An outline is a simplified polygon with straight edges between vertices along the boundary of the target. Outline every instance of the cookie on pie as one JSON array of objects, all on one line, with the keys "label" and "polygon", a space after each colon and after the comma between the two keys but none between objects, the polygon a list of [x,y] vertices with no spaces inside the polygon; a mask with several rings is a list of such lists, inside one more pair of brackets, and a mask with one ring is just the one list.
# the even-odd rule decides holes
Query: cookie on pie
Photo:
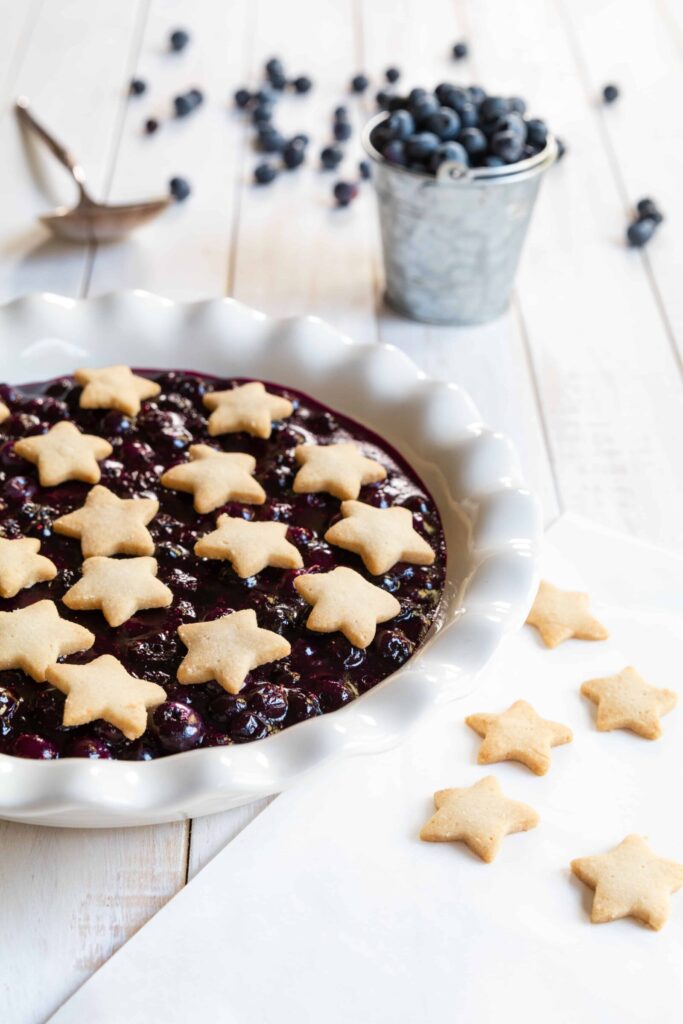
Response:
[{"label": "cookie on pie", "polygon": [[95,435],[83,434],[71,421],[63,421],[54,425],[46,434],[27,437],[16,441],[13,449],[18,455],[37,466],[41,487],[51,487],[73,480],[94,484],[98,483],[101,477],[101,471],[98,462],[112,454],[113,448],[109,442]]},{"label": "cookie on pie", "polygon": [[111,627],[118,627],[132,617],[137,611],[169,607],[173,601],[173,592],[157,578],[158,566],[155,559],[147,556],[127,558],[117,558],[94,556],[85,560],[82,569],[82,577],[64,594],[63,601],[71,610],[100,610]]},{"label": "cookie on pie", "polygon": [[165,472],[161,478],[162,486],[193,494],[195,510],[203,515],[231,501],[261,505],[265,503],[266,494],[263,488],[253,477],[256,466],[255,457],[244,453],[225,453],[203,444],[189,446],[190,462],[178,464]]},{"label": "cookie on pie", "polygon": [[387,474],[385,468],[378,462],[361,454],[356,444],[352,442],[343,442],[326,445],[306,444],[298,446],[294,453],[296,461],[300,466],[293,483],[294,493],[307,493],[326,492],[342,500],[357,499],[362,486],[386,479]]},{"label": "cookie on pie", "polygon": [[398,562],[407,562],[420,565],[431,565],[435,559],[435,552],[413,527],[413,516],[409,509],[399,506],[379,508],[354,500],[346,500],[341,503],[342,518],[325,533],[325,540],[329,543],[360,555],[368,571],[374,575],[381,575],[387,572]]},{"label": "cookie on pie", "polygon": [[266,439],[271,436],[273,420],[280,420],[291,416],[293,409],[292,402],[282,397],[268,393],[261,382],[251,382],[225,391],[213,391],[204,395],[203,400],[205,407],[212,411],[208,423],[209,435],[216,436],[227,433],[244,432],[259,438]]},{"label": "cookie on pie", "polygon": [[79,402],[81,409],[109,409],[118,411],[132,418],[139,413],[142,401],[157,396],[161,390],[158,384],[143,377],[133,374],[130,368],[124,365],[117,365],[99,369],[87,368],[77,370],[74,375],[77,382],[83,386]]},{"label": "cookie on pie", "polygon": [[154,542],[146,526],[157,514],[159,506],[157,499],[120,499],[103,485],[97,485],[90,490],[82,507],[55,520],[52,527],[57,533],[80,540],[84,558],[121,554],[130,555],[150,555],[154,553]]},{"label": "cookie on pie", "polygon": [[4,403],[0,401],[0,425],[7,419],[8,419],[11,414],[10,410]]},{"label": "cookie on pie", "polygon": [[29,588],[40,582],[50,581],[57,576],[57,568],[50,559],[40,554],[41,542],[35,538],[26,538],[8,539],[0,537],[0,598],[13,598],[23,589]]},{"label": "cookie on pie", "polygon": [[307,621],[307,628],[315,632],[325,633],[341,631],[352,644],[359,648],[367,648],[374,638],[377,624],[382,623],[396,616],[400,610],[400,604],[396,598],[385,590],[370,583],[356,571],[342,566],[329,572],[301,574],[294,581],[295,590],[313,607]]},{"label": "cookie on pie", "polygon": [[228,560],[240,578],[247,578],[255,575],[267,567],[282,568],[301,568],[303,564],[302,556],[296,547],[286,539],[288,524],[277,522],[254,522],[224,514],[218,518],[217,529],[203,537],[196,544],[194,550],[199,557]]},{"label": "cookie on pie", "polygon": [[0,612],[0,670],[21,669],[37,682],[46,682],[48,668],[59,659],[91,648],[95,640],[94,635],[82,626],[60,617],[55,603],[50,600],[41,600],[31,605],[8,612]]}]

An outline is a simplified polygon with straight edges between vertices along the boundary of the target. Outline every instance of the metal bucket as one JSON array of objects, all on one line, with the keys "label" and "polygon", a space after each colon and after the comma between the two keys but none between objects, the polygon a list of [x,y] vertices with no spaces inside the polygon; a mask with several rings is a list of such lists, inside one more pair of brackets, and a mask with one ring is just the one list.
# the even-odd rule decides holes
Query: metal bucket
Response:
[{"label": "metal bucket", "polygon": [[371,143],[371,133],[388,115],[383,112],[369,122],[363,134],[363,145],[375,164],[373,176],[378,199],[386,282],[386,300],[393,308],[413,319],[430,323],[464,325],[486,322],[500,315],[508,305],[519,258],[543,173],[554,163],[558,152],[555,140],[550,135],[544,149],[531,158],[502,168],[467,168],[455,163],[444,163],[435,177],[388,163]]}]

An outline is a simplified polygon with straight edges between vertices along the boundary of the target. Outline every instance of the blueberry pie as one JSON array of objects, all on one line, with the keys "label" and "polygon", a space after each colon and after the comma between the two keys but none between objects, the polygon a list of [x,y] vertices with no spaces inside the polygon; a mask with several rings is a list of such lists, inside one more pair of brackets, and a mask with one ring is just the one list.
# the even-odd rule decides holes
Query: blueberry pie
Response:
[{"label": "blueberry pie", "polygon": [[446,543],[436,505],[406,461],[378,436],[305,395],[275,385],[180,371],[138,371],[115,365],[26,386],[0,385],[0,752],[37,759],[65,757],[148,760],[193,749],[253,741],[347,704],[398,669],[424,640],[437,614],[445,581]]}]

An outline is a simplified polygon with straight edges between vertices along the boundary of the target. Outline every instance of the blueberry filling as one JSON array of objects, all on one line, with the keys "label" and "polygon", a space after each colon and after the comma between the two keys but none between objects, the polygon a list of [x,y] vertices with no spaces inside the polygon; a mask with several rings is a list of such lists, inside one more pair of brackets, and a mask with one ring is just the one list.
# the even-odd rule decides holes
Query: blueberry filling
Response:
[{"label": "blueberry filling", "polygon": [[[202,397],[208,390],[224,390],[236,381],[177,371],[145,371],[163,388],[156,399],[144,402],[135,420],[109,410],[84,410],[79,407],[80,388],[70,377],[24,386],[0,385],[0,398],[11,414],[0,426],[0,537],[39,537],[43,553],[59,567],[57,579],[23,590],[13,599],[0,599],[0,611],[10,611],[46,598],[56,601],[62,615],[87,627],[97,636],[94,648],[67,660],[83,664],[104,653],[114,654],[131,673],[164,686],[168,698],[150,714],[146,733],[133,743],[103,720],[70,729],[62,725],[64,695],[46,684],[38,684],[19,670],[0,671],[0,752],[38,759],[62,757],[147,760],[198,748],[250,742],[344,706],[399,668],[423,641],[435,617],[444,585],[446,558],[444,535],[436,505],[407,463],[379,437],[304,395],[269,384],[269,391],[289,397],[296,409],[289,419],[275,424],[268,441],[238,433],[209,438]],[[161,508],[149,528],[155,540],[160,579],[174,591],[172,607],[140,612],[114,630],[99,612],[70,612],[61,602],[64,592],[80,578],[82,558],[79,542],[53,533],[53,520],[81,506],[90,486],[73,481],[53,488],[40,488],[35,468],[13,452],[15,439],[47,431],[53,423],[69,418],[83,430],[108,439],[115,451],[101,463],[102,483],[121,497],[157,496]],[[382,626],[366,651],[354,647],[340,634],[314,634],[305,628],[309,609],[292,584],[298,570],[269,569],[242,581],[227,562],[200,559],[192,552],[197,539],[212,530],[222,512],[257,520],[276,520],[288,524],[288,539],[300,549],[306,569],[348,565],[396,596],[402,605],[398,617]],[[339,513],[339,501],[328,494],[293,494],[292,483],[296,470],[293,451],[299,443],[333,443],[352,440],[389,470],[386,481],[362,488],[360,500],[381,507],[404,505],[412,510],[415,527],[438,553],[432,567],[398,564],[382,577],[370,577],[358,556],[327,544],[322,537]],[[292,647],[289,657],[252,671],[239,695],[228,694],[215,682],[183,687],[175,677],[185,650],[176,632],[179,624],[212,619],[242,608],[254,608],[260,625],[286,636]],[[226,451],[245,451],[257,459],[256,477],[269,495],[263,507],[231,502],[209,515],[196,514],[190,495],[166,489],[158,481],[163,470],[186,459],[190,443],[207,443]]]}]

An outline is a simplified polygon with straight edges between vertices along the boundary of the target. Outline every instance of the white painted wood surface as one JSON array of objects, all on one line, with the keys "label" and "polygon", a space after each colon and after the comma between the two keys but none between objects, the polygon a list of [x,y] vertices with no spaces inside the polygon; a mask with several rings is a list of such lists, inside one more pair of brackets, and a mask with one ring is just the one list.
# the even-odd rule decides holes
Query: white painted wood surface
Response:
[{"label": "white painted wood surface", "polygon": [[[272,314],[318,313],[351,335],[398,344],[433,375],[457,380],[469,389],[488,420],[515,438],[531,484],[541,494],[549,521],[564,507],[661,543],[683,547],[683,293],[680,286],[683,238],[682,157],[677,110],[683,90],[683,9],[679,0],[413,0],[200,0],[188,5],[178,0],[0,0],[3,30],[0,36],[0,300],[42,289],[83,296],[123,287],[143,287],[183,301],[229,293]],[[379,244],[370,188],[349,211],[331,209],[331,176],[311,165],[263,190],[249,184],[255,158],[243,120],[230,109],[229,95],[244,79],[253,82],[263,61],[275,53],[317,81],[312,95],[283,99],[277,118],[286,129],[309,131],[318,146],[327,140],[333,106],[345,101],[360,125],[372,102],[347,96],[347,80],[358,69],[372,73],[374,90],[389,63],[403,68],[405,84],[432,84],[450,77],[524,95],[569,143],[568,157],[548,176],[529,237],[512,309],[496,323],[472,329],[433,328],[402,321],[382,306]],[[75,988],[263,807],[262,803],[189,824],[96,833],[35,829],[0,822],[0,1019],[3,1024],[41,1023]],[[38,113],[79,155],[95,192],[118,200],[159,192],[173,173],[186,174],[195,187],[192,199],[125,244],[89,250],[60,247],[47,237],[34,218],[73,193],[63,173],[20,138],[9,104],[20,92],[30,96]],[[668,220],[646,253],[625,250],[622,237],[630,204],[646,193],[657,197]],[[165,120],[172,94],[195,84],[207,89],[207,104],[185,123]],[[193,44],[180,56],[163,53],[168,30],[187,25]],[[610,79],[622,86],[622,99],[610,109],[596,103],[602,85]],[[473,57],[456,66],[447,57],[456,38],[468,39]],[[129,101],[126,86],[133,72],[149,80],[149,94]],[[165,119],[156,138],[142,135],[142,120],[153,113]],[[343,171],[350,174],[359,152],[355,143]]]}]

